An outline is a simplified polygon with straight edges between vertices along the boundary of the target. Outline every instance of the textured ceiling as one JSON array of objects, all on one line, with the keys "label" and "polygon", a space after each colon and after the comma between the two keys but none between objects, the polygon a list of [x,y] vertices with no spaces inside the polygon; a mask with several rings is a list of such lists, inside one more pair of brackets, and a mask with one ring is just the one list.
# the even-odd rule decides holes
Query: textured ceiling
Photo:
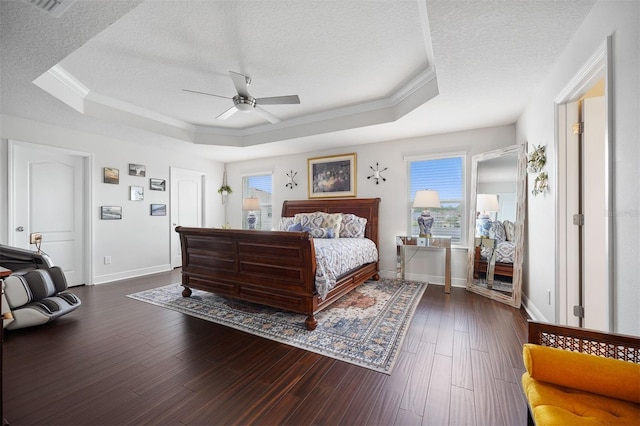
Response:
[{"label": "textured ceiling", "polygon": [[188,123],[234,128],[241,128],[265,123],[262,118],[254,114],[237,114],[227,120],[215,120],[216,116],[232,106],[231,100],[182,92],[185,88],[232,97],[237,93],[227,72],[231,70],[251,76],[254,81],[249,88],[254,97],[298,94],[302,101],[300,105],[274,106],[265,107],[283,119],[324,111],[386,97],[429,65],[416,2],[305,2],[295,1],[259,2],[205,1],[177,2],[155,1],[142,4],[60,62],[61,66],[91,90]]},{"label": "textured ceiling", "polygon": [[[79,0],[59,18],[53,18],[19,0],[1,0],[1,113],[157,144],[209,145],[196,148],[205,155],[225,161],[363,143],[514,123],[537,85],[542,81],[594,3],[590,0],[473,1],[369,0],[308,2],[294,1],[123,1]],[[298,94],[302,104],[264,106],[284,121],[271,125],[255,114],[236,114],[224,122],[214,118],[232,105],[230,100],[183,92],[183,88],[229,96],[236,94],[227,72],[231,70],[252,76],[249,92],[256,97]],[[63,77],[80,87],[84,98],[71,108],[31,83],[56,64]]]}]

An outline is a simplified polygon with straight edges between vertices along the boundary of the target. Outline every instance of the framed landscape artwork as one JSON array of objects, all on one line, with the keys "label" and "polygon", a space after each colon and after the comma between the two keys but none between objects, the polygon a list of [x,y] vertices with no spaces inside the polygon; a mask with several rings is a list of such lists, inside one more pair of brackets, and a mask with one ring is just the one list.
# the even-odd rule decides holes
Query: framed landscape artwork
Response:
[{"label": "framed landscape artwork", "polygon": [[109,184],[119,184],[119,169],[115,168],[108,167],[104,167],[103,170],[103,182]]},{"label": "framed landscape artwork", "polygon": [[166,216],[166,204],[151,204],[150,207],[150,212],[151,216]]},{"label": "framed landscape artwork", "polygon": [[356,153],[351,153],[342,155],[308,158],[308,193],[309,198],[331,198],[352,197],[356,196]]},{"label": "framed landscape artwork", "polygon": [[120,206],[102,206],[101,209],[101,219],[104,220],[118,220],[122,219],[122,207]]}]

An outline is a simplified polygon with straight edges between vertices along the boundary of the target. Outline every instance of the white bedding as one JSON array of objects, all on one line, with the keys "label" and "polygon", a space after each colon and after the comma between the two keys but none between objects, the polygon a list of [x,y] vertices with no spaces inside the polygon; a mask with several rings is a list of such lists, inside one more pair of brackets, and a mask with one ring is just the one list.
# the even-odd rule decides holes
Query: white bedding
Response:
[{"label": "white bedding", "polygon": [[371,240],[364,238],[336,238],[332,239],[320,238],[313,238],[316,255],[316,288],[322,301],[334,287],[339,276],[359,266],[364,264],[378,261],[378,253],[377,248]]}]

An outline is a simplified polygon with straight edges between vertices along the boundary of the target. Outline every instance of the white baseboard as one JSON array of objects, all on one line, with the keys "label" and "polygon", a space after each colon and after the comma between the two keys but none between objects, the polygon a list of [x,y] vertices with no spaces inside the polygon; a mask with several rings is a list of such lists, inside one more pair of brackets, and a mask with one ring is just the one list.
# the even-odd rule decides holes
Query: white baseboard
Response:
[{"label": "white baseboard", "polygon": [[102,284],[120,280],[138,277],[171,270],[171,264],[164,264],[151,267],[138,269],[134,270],[124,271],[118,273],[95,276],[93,280],[93,284]]},{"label": "white baseboard", "polygon": [[[420,274],[416,274],[406,273],[404,278],[407,280],[424,282],[428,282],[429,284],[440,285],[444,286],[444,276],[436,276]],[[451,283],[452,287],[466,288],[466,279],[452,278]],[[381,270],[379,273],[382,278],[389,279],[396,279],[396,271],[385,271]]]},{"label": "white baseboard", "polygon": [[522,298],[522,305],[525,310],[531,319],[535,321],[544,322],[550,322],[535,306],[523,293]]}]

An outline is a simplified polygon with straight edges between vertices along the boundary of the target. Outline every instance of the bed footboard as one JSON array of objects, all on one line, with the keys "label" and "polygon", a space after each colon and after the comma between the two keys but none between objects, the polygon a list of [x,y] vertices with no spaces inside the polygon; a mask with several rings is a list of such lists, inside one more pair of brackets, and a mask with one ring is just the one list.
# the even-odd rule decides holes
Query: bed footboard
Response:
[{"label": "bed footboard", "polygon": [[[179,227],[175,228],[180,236],[182,251],[182,274],[183,296],[190,297],[192,288],[289,311],[307,315],[305,322],[307,329],[312,330],[316,328],[315,314],[369,279],[379,279],[379,262],[363,265],[341,276],[324,300],[320,300],[315,288],[316,260],[314,244],[307,232],[265,231]],[[298,213],[321,211],[328,213],[350,213],[366,219],[365,237],[371,239],[378,247],[378,220],[379,198],[352,199],[287,200],[283,203],[282,217],[291,217]]]},{"label": "bed footboard", "polygon": [[177,227],[182,247],[182,274],[183,296],[187,297],[191,295],[191,287],[238,299],[257,303],[308,315],[306,328],[315,329],[316,322],[313,316],[317,308],[317,299],[315,288],[315,274],[316,268],[314,246],[307,232],[262,231]]}]

